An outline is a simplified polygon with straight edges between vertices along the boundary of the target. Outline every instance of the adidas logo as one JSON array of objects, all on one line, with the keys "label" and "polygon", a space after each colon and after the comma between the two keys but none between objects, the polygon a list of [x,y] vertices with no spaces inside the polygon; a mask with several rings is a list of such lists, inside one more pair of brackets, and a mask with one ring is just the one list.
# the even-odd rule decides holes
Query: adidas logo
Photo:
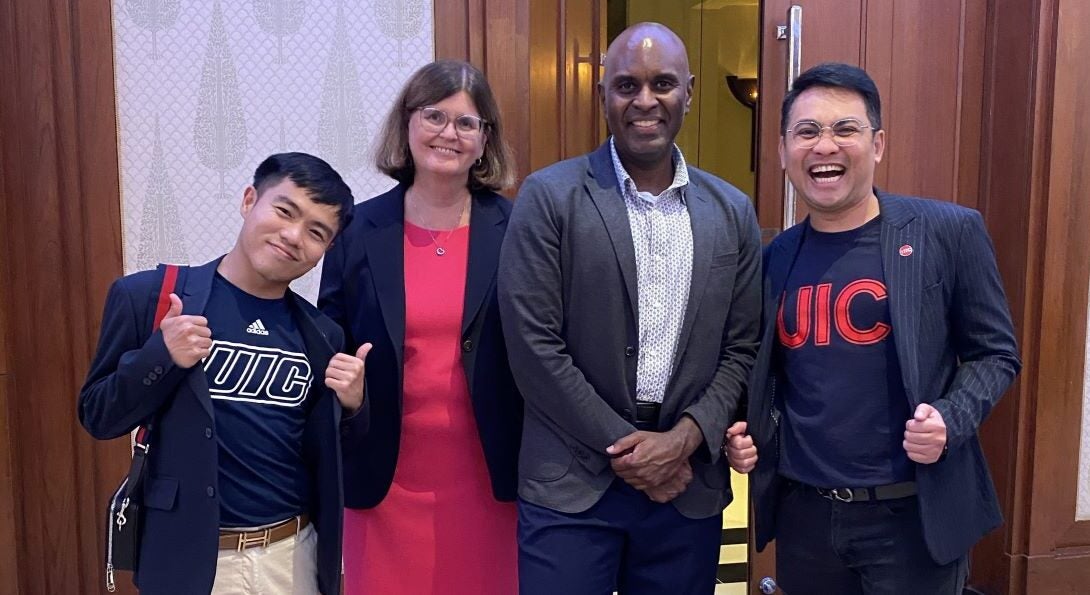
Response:
[{"label": "adidas logo", "polygon": [[269,333],[266,329],[261,320],[257,319],[251,324],[246,328],[246,332],[252,334],[267,336]]}]

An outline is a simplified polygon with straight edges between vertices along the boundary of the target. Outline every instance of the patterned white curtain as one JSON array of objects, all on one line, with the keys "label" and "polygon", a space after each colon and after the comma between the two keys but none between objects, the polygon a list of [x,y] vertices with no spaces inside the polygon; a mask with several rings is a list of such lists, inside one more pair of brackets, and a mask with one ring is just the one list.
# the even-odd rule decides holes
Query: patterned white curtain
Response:
[{"label": "patterned white curtain", "polygon": [[[239,205],[254,168],[269,153],[298,150],[313,153],[329,161],[346,178],[358,201],[366,199],[391,187],[393,182],[372,168],[372,141],[403,82],[418,67],[434,59],[431,0],[254,0],[235,2],[182,2],[178,0],[113,0],[113,11],[126,273],[152,267],[159,262],[202,263],[230,249],[240,224]],[[318,269],[296,282],[295,289],[313,301],[317,294]]]}]

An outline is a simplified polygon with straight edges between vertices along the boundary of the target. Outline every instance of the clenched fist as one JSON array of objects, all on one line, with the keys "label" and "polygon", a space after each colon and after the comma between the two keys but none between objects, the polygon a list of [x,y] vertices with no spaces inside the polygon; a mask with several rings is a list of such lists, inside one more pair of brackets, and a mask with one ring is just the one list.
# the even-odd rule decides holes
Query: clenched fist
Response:
[{"label": "clenched fist", "polygon": [[903,445],[909,459],[917,463],[926,464],[934,463],[940,459],[947,444],[947,431],[945,423],[939,410],[926,403],[921,403],[916,408],[911,419],[906,422]]},{"label": "clenched fist", "polygon": [[173,362],[181,368],[191,368],[208,355],[212,345],[211,332],[206,318],[202,316],[182,315],[183,304],[179,297],[172,292],[169,296],[171,306],[159,325],[166,346]]},{"label": "clenched fist", "polygon": [[736,472],[744,474],[753,470],[758,460],[758,452],[752,437],[746,433],[747,429],[747,422],[741,421],[735,423],[726,430],[723,451],[727,457],[730,465]]},{"label": "clenched fist", "polygon": [[362,405],[364,397],[364,388],[365,358],[372,347],[372,343],[365,343],[358,348],[354,357],[343,353],[337,353],[330,361],[326,370],[325,385],[335,392],[342,408],[350,414],[358,410]]}]

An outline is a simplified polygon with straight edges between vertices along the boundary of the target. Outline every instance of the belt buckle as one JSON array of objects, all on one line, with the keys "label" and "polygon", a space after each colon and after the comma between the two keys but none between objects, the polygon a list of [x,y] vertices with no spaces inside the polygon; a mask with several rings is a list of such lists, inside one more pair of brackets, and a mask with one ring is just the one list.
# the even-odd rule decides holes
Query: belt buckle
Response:
[{"label": "belt buckle", "polygon": [[845,503],[851,503],[854,499],[854,494],[852,488],[830,488],[832,489],[817,488],[818,494],[830,500],[834,500]]},{"label": "belt buckle", "polygon": [[270,544],[271,534],[271,528],[266,528],[259,533],[255,532],[251,534],[247,532],[240,533],[238,537],[238,545],[236,551],[240,552],[251,547],[266,547]]}]

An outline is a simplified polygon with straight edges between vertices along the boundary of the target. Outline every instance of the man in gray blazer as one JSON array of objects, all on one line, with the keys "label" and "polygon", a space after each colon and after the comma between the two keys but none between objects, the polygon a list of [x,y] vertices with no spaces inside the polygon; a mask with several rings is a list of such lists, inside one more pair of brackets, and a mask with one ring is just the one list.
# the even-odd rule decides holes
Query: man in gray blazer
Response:
[{"label": "man in gray blazer", "polygon": [[688,165],[674,142],[690,103],[694,81],[681,40],[662,24],[644,23],[626,29],[609,47],[601,90],[603,112],[613,136],[593,153],[542,169],[525,180],[515,204],[501,256],[498,282],[502,319],[512,370],[527,405],[519,468],[519,562],[521,594],[572,594],[713,593],[723,509],[731,500],[727,466],[719,452],[725,430],[735,418],[757,347],[760,310],[760,239],[755,214],[747,197],[724,181]]}]

